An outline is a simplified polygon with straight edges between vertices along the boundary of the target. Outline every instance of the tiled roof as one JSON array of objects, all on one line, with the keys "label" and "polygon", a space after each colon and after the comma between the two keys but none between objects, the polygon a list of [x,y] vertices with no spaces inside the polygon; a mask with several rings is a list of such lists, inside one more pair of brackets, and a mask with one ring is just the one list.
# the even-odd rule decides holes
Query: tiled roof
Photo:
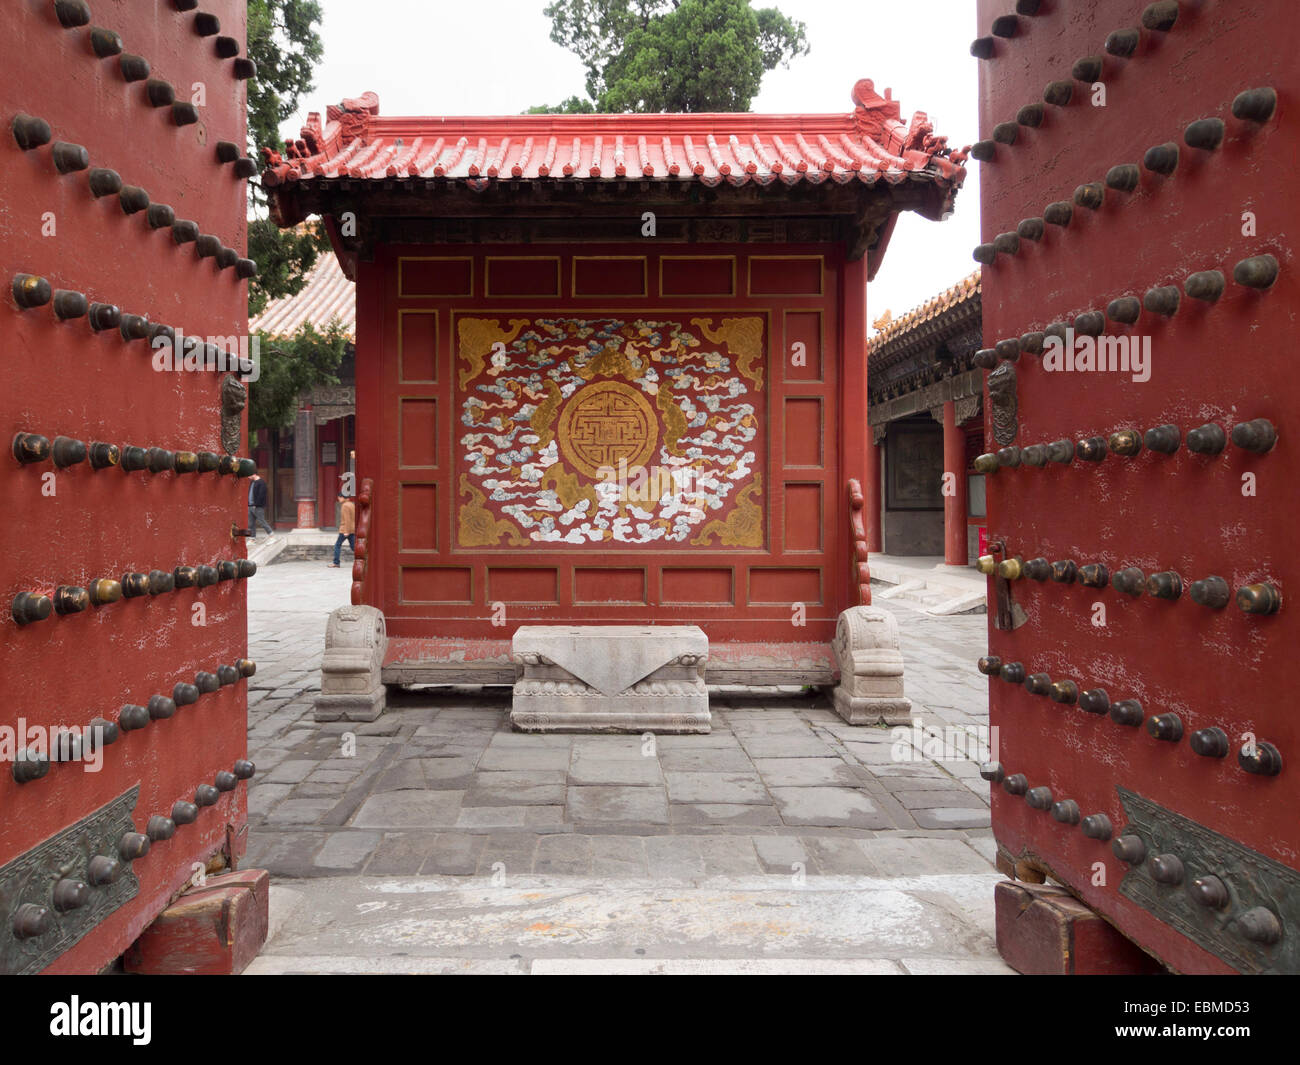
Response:
[{"label": "tiled roof", "polygon": [[621,181],[660,180],[697,181],[705,185],[863,183],[927,180],[954,192],[964,178],[965,151],[951,151],[921,111],[905,124],[888,89],[882,98],[868,79],[853,86],[854,111],[835,115],[671,114],[530,115],[485,117],[380,117],[378,98],[373,92],[328,108],[324,125],[313,112],[297,141],[287,142],[284,154],[264,149],[263,185],[270,189],[287,184],[345,179],[372,181],[423,178],[461,182],[480,192],[501,181],[576,180]]},{"label": "tiled roof", "polygon": [[284,336],[293,335],[306,321],[322,333],[335,318],[350,337],[355,338],[355,284],[345,276],[334,254],[326,252],[321,254],[307,275],[303,289],[295,295],[278,298],[270,302],[260,314],[250,322],[250,330]]},{"label": "tiled roof", "polygon": [[950,312],[978,300],[981,295],[981,271],[978,269],[954,285],[899,317],[891,320],[868,340],[868,352],[875,353],[917,331],[941,316],[950,317]]}]

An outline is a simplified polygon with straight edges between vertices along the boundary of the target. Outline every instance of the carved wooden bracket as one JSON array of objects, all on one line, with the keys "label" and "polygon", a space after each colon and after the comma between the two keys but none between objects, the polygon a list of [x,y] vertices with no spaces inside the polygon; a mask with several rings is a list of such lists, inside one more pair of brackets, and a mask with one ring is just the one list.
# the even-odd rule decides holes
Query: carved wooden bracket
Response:
[{"label": "carved wooden bracket", "polygon": [[356,522],[354,556],[351,591],[351,604],[360,605],[364,604],[365,580],[368,572],[369,542],[373,532],[374,487],[372,478],[365,478],[362,482],[356,498]]},{"label": "carved wooden bracket", "polygon": [[865,498],[861,484],[857,479],[849,479],[847,483],[850,506],[850,524],[853,547],[851,562],[851,581],[858,586],[858,605],[866,606],[871,604],[870,576],[868,564],[868,550],[864,516]]}]

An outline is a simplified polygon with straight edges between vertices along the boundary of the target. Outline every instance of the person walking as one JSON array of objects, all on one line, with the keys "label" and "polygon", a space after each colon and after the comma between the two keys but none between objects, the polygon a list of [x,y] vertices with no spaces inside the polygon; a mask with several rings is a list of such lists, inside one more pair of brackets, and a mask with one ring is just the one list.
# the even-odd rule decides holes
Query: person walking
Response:
[{"label": "person walking", "polygon": [[334,569],[340,567],[340,555],[342,545],[346,539],[355,556],[355,506],[351,499],[345,495],[339,494],[338,499],[341,504],[338,534],[334,548],[334,559],[331,565]]},{"label": "person walking", "polygon": [[254,474],[251,479],[248,498],[248,521],[250,538],[256,540],[259,524],[264,527],[269,535],[274,536],[274,530],[267,520],[265,512],[268,496],[267,484],[258,474]]}]

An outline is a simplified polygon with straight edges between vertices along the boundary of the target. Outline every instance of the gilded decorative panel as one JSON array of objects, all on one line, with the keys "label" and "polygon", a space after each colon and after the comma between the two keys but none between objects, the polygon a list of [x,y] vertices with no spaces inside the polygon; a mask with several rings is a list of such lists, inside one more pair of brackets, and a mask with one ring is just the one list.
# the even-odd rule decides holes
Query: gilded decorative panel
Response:
[{"label": "gilded decorative panel", "polygon": [[618,550],[671,544],[684,548],[762,547],[766,544],[765,497],[767,327],[763,315],[577,317],[461,316],[456,319],[457,485],[456,543],[460,548],[605,545]]}]

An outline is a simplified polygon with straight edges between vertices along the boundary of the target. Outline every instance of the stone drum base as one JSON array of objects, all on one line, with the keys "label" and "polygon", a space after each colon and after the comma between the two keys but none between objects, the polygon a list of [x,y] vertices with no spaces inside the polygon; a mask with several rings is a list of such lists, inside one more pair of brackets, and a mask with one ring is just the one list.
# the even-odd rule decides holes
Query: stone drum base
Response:
[{"label": "stone drum base", "polygon": [[386,626],[382,612],[371,606],[347,606],[334,610],[327,623],[325,649],[322,660],[320,692],[316,698],[315,721],[372,721],[379,717],[386,705],[386,690],[382,682],[382,668],[387,646]]},{"label": "stone drum base", "polygon": [[840,682],[833,692],[833,708],[850,725],[909,724],[911,715],[911,702],[904,694],[904,661],[900,650],[897,620],[887,611],[875,606],[857,606],[840,613],[832,649],[840,674]]},{"label": "stone drum base", "polygon": [[709,733],[711,722],[704,676],[708,657],[708,638],[698,626],[522,626],[515,633],[512,645],[518,676],[514,686],[510,723],[519,732],[602,732]]}]

